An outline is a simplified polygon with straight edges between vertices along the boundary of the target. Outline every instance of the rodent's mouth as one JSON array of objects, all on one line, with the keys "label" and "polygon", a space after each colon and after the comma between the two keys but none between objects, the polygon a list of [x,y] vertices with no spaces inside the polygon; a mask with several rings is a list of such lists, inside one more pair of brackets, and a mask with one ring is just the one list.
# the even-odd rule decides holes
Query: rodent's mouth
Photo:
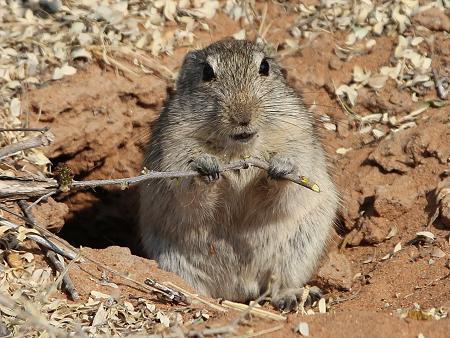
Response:
[{"label": "rodent's mouth", "polygon": [[242,132],[244,133],[235,134],[231,135],[231,138],[235,140],[240,142],[245,143],[251,140],[256,134],[256,132]]}]

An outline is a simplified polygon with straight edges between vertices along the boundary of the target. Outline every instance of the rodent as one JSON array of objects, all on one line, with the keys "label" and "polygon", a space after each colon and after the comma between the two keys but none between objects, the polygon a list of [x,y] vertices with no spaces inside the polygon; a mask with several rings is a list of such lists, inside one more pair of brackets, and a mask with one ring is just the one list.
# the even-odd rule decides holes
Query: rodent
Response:
[{"label": "rodent", "polygon": [[[283,70],[274,58],[270,57],[262,44],[243,40],[226,39],[214,43],[203,49],[188,52],[183,62],[174,90],[169,96],[159,118],[153,127],[151,140],[144,164],[149,170],[162,171],[197,170],[201,176],[172,180],[163,179],[147,181],[140,187],[140,202],[139,223],[143,250],[148,257],[156,260],[162,269],[176,273],[181,276],[202,295],[242,302],[253,300],[270,289],[272,303],[280,310],[290,310],[296,307],[301,288],[311,277],[325,249],[334,221],[338,203],[338,194],[328,172],[325,154],[315,128],[312,113],[307,110],[300,97],[287,83]],[[269,162],[268,172],[255,168],[219,173],[219,166],[247,156],[254,156]],[[318,183],[322,192],[316,193],[280,177],[289,173],[301,174]]]}]

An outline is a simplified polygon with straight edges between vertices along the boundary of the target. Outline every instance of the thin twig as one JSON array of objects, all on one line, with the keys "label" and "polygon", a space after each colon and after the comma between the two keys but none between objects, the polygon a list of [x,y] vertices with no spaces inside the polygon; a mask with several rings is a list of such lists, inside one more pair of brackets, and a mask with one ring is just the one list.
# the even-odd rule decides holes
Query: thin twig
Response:
[{"label": "thin twig", "polygon": [[56,194],[56,191],[51,191],[53,192],[49,192],[49,193],[42,196],[37,199],[26,208],[30,210],[41,201],[47,199],[53,195]]},{"label": "thin twig", "polygon": [[23,131],[30,132],[39,132],[43,133],[48,131],[49,129],[49,127],[39,128],[27,128],[23,127],[25,128],[0,128],[0,132],[19,132]]},{"label": "thin twig", "polygon": [[228,312],[225,308],[212,303],[204,299],[199,297],[198,295],[194,294],[191,293],[179,286],[173,283],[169,282],[165,282],[165,284],[181,292],[186,295],[190,298],[200,302],[206,305],[215,310],[222,312]]},{"label": "thin twig", "polygon": [[163,293],[164,293],[167,298],[172,301],[177,302],[177,303],[182,302],[186,303],[187,301],[186,296],[183,294],[177,291],[173,290],[166,286],[151,278],[147,278],[144,282],[145,284],[158,289]]},{"label": "thin twig", "polygon": [[[180,178],[200,176],[199,171],[180,171],[158,172],[152,171],[148,173],[134,177],[128,178],[103,180],[77,181],[72,182],[71,187],[80,188],[90,187],[91,188],[108,185],[112,185],[131,186],[146,180],[161,178]],[[219,172],[223,172],[242,169],[246,169],[251,166],[268,171],[270,166],[267,162],[254,158],[250,158],[225,165],[220,168]],[[289,174],[282,177],[285,179],[298,184],[316,192],[320,192],[320,188],[316,183],[312,182],[305,176],[298,176],[293,174]]]},{"label": "thin twig", "polygon": [[66,289],[71,286],[75,294],[74,294],[77,298],[75,299],[78,299],[78,294],[73,287],[72,281],[71,280],[68,274],[68,272],[70,269],[78,260],[81,256],[81,249],[78,253],[76,258],[70,261],[68,265],[66,267],[62,267],[62,271],[60,271],[60,275],[58,277],[50,287],[45,295],[44,300],[47,301],[49,296],[53,293],[53,292],[61,283],[62,281],[63,285]]},{"label": "thin twig", "polygon": [[224,325],[226,326],[222,326],[214,328],[207,328],[203,330],[199,331],[196,330],[192,330],[187,333],[187,337],[194,337],[199,338],[197,337],[213,336],[217,336],[230,335],[235,334],[236,330],[237,329],[233,326],[229,325]]},{"label": "thin twig", "polygon": [[271,292],[271,286],[269,286],[266,291],[251,303],[240,315],[240,316],[231,322],[230,325],[234,326],[238,326],[248,315],[252,313],[252,311],[257,305],[268,297]]},{"label": "thin twig", "polygon": [[4,158],[12,155],[20,151],[24,150],[38,147],[43,146],[48,146],[52,141],[53,143],[54,138],[53,133],[47,132],[41,135],[8,145],[0,149],[0,160]]},{"label": "thin twig", "polygon": [[76,258],[76,254],[72,252],[62,248],[57,244],[51,241],[47,238],[43,236],[39,235],[31,234],[27,234],[27,238],[34,241],[39,244],[45,247],[46,249],[54,251],[54,252],[63,256],[68,259],[72,260]]},{"label": "thin twig", "polygon": [[[62,279],[62,288],[69,294],[70,298],[74,301],[78,300],[80,297],[73,284],[68,274],[64,273],[65,269],[64,265],[59,261],[55,253],[51,251],[47,250],[46,256],[50,261],[58,272],[63,276]],[[74,262],[75,260],[71,261]]]},{"label": "thin twig", "polygon": [[[279,314],[276,314],[262,309],[256,308],[252,308],[250,311],[251,314],[262,318],[268,318],[273,320],[280,321],[286,320],[286,317]],[[229,308],[236,309],[242,311],[246,311],[250,306],[245,304],[233,302],[231,301],[226,300],[222,302],[222,305]]]}]

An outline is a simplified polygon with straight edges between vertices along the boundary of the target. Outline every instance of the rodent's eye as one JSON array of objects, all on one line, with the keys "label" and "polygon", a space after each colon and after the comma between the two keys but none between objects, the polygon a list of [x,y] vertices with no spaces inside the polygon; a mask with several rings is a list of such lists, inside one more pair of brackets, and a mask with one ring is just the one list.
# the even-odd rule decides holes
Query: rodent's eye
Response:
[{"label": "rodent's eye", "polygon": [[268,62],[266,58],[264,58],[261,63],[260,65],[259,72],[260,75],[267,76],[269,75],[269,71],[270,67]]},{"label": "rodent's eye", "polygon": [[213,68],[209,64],[205,62],[203,66],[203,73],[202,77],[203,81],[207,81],[206,82],[210,81],[215,78],[215,76]]}]

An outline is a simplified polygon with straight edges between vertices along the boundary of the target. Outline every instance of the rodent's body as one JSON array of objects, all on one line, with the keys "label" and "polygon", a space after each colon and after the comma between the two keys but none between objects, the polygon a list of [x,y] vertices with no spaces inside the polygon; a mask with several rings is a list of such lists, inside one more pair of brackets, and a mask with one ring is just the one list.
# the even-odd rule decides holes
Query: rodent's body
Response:
[{"label": "rodent's body", "polygon": [[[267,58],[259,45],[245,41],[224,40],[186,56],[175,91],[170,97],[153,131],[151,143],[145,165],[148,169],[158,171],[189,170],[193,167],[202,172],[212,166],[210,157],[216,158],[219,163],[226,164],[250,155],[270,162],[269,173],[256,168],[221,173],[218,180],[208,183],[201,177],[177,180],[154,180],[145,182],[141,188],[140,225],[143,249],[150,258],[156,259],[162,268],[180,275],[202,294],[237,301],[248,301],[256,298],[268,288],[271,277],[275,278],[271,287],[273,299],[278,300],[287,308],[285,296],[292,298],[289,290],[302,287],[311,276],[324,250],[333,222],[337,204],[337,194],[328,174],[324,153],[315,133],[312,117],[294,91],[287,85],[279,67],[273,60]],[[286,180],[273,178],[291,172],[307,176],[321,187],[321,193],[316,193]]]}]

